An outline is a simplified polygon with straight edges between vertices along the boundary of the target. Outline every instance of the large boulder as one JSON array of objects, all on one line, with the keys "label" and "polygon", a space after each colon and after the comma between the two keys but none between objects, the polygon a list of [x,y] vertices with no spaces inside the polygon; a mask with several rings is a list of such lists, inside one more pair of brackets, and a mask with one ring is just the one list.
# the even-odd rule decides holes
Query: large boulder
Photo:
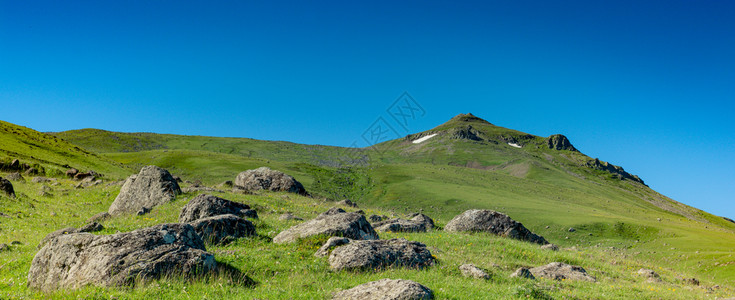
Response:
[{"label": "large boulder", "polygon": [[181,190],[178,184],[171,174],[167,170],[154,166],[147,166],[142,168],[140,172],[127,178],[121,189],[119,194],[108,210],[111,215],[117,215],[131,213],[135,213],[145,208],[150,209],[154,207],[168,202],[174,199],[176,195],[181,194]]},{"label": "large boulder", "polygon": [[278,234],[273,240],[274,243],[281,243],[294,242],[298,239],[318,235],[335,236],[339,236],[357,240],[370,240],[379,239],[378,235],[364,216],[357,213],[352,213],[340,212],[342,213],[323,214],[309,221],[294,226]]},{"label": "large boulder", "polygon": [[250,208],[251,207],[245,204],[224,199],[219,197],[205,194],[200,194],[192,199],[183,207],[178,220],[179,222],[184,223],[193,222],[199,219],[220,215],[230,214],[242,217],[253,215]]},{"label": "large boulder", "polygon": [[426,232],[434,227],[434,223],[432,219],[425,215],[421,214],[418,214],[409,220],[401,219],[400,218],[383,221],[372,224],[376,230],[383,232]]},{"label": "large boulder", "polygon": [[205,243],[214,244],[225,244],[235,239],[255,235],[256,232],[255,227],[251,222],[235,215],[231,214],[227,214],[225,215],[220,215],[199,219],[191,224],[197,233]]},{"label": "large boulder", "polygon": [[461,214],[455,217],[445,226],[444,230],[452,232],[471,231],[477,231],[488,232],[505,237],[526,241],[543,245],[548,243],[544,238],[531,232],[520,223],[512,219],[506,215],[492,210],[476,210],[468,210]]},{"label": "large boulder", "polygon": [[28,275],[28,286],[48,292],[59,289],[77,289],[86,285],[103,286],[116,286],[133,285],[139,280],[147,280],[173,276],[189,277],[215,271],[216,263],[212,254],[206,252],[204,243],[191,225],[185,224],[163,224],[130,232],[103,236],[98,236],[88,233],[79,233],[63,235],[50,240],[34,257]]},{"label": "large boulder", "polygon": [[334,294],[332,299],[347,300],[361,299],[362,300],[424,300],[433,299],[433,291],[427,287],[413,281],[409,280],[398,279],[394,280],[388,278],[366,283],[347,290],[341,291]]},{"label": "large boulder", "polygon": [[335,271],[342,270],[364,270],[381,269],[391,267],[401,267],[421,269],[433,265],[435,260],[431,253],[424,244],[417,242],[410,241],[402,239],[352,241],[346,245],[338,247],[331,252],[329,259],[330,268]]},{"label": "large boulder", "polygon": [[267,167],[261,167],[257,169],[244,171],[238,174],[234,183],[235,187],[248,191],[266,190],[275,191],[284,191],[306,195],[307,193],[305,189],[301,183],[297,181],[291,176],[279,171],[273,170]]},{"label": "large boulder", "polygon": [[529,270],[535,277],[542,277],[557,280],[568,280],[587,281],[596,282],[595,278],[587,274],[586,270],[582,267],[570,265],[559,262],[553,262],[546,265],[533,268]]},{"label": "large boulder", "polygon": [[10,197],[15,197],[15,194],[13,186],[10,181],[4,178],[0,177],[0,192],[1,192]]}]

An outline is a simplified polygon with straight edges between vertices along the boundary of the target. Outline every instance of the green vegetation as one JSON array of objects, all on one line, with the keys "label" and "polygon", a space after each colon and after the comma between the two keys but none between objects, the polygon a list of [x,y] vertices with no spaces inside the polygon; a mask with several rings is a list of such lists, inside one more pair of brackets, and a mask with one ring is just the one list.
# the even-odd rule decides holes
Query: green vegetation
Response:
[{"label": "green vegetation", "polygon": [[[312,299],[328,298],[331,292],[382,278],[412,279],[433,289],[439,299],[596,299],[700,299],[735,295],[735,223],[668,199],[644,185],[585,165],[591,158],[579,152],[549,149],[545,139],[494,125],[461,115],[431,130],[377,145],[379,151],[242,139],[138,133],[117,133],[90,129],[56,133],[54,137],[35,132],[35,140],[9,133],[0,136],[18,146],[0,146],[9,158],[42,158],[38,162],[62,170],[63,164],[114,174],[105,180],[120,179],[147,164],[156,164],[187,180],[214,186],[245,170],[265,166],[288,173],[301,181],[314,198],[278,193],[251,195],[214,193],[219,196],[254,206],[261,218],[255,224],[260,237],[240,240],[227,246],[207,247],[219,261],[231,264],[258,282],[254,287],[238,286],[221,277],[204,282],[187,283],[172,278],[129,289],[88,288],[47,295],[54,298],[223,298]],[[425,243],[440,263],[424,271],[390,269],[375,273],[329,272],[327,259],[311,256],[324,238],[306,239],[297,244],[275,245],[268,240],[298,221],[279,221],[278,215],[288,211],[308,220],[343,198],[353,199],[366,213],[401,217],[418,210],[432,217],[440,227],[467,208],[483,208],[501,211],[565,250],[554,252],[541,250],[535,245],[482,234],[452,234],[437,230],[427,233],[381,234],[381,238],[401,237]],[[0,298],[46,297],[25,287],[25,278],[38,243],[47,233],[68,226],[81,226],[88,217],[107,209],[120,189],[118,185],[73,189],[74,182],[61,178],[58,185],[15,182],[17,199],[0,198],[0,230],[0,243],[23,242],[0,254]],[[542,265],[555,260],[581,266],[598,279],[598,283],[513,279],[508,277],[517,267]],[[165,222],[175,222],[181,207],[195,194],[185,194],[170,204],[155,208],[149,215],[121,217],[105,221],[103,234],[128,231]],[[457,267],[471,262],[492,272],[493,278],[487,282],[462,277]],[[664,280],[660,283],[647,283],[636,271],[641,268],[655,269]],[[418,145],[410,141],[434,132],[438,135]],[[26,141],[42,140],[44,147],[23,148]],[[703,283],[696,287],[678,278],[697,278]],[[507,144],[512,141],[523,147],[517,148]],[[50,195],[39,196],[42,188]],[[468,138],[467,131],[478,139]]]}]

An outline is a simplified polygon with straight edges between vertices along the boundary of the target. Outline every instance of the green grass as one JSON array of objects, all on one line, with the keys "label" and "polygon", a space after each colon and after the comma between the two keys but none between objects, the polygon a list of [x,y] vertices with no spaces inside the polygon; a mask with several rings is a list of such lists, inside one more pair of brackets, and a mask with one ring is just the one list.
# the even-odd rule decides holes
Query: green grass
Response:
[{"label": "green grass", "polygon": [[[242,286],[221,277],[189,282],[174,278],[163,279],[129,288],[111,288],[89,287],[72,291],[61,291],[46,295],[25,287],[26,276],[38,242],[46,234],[58,228],[82,225],[85,219],[107,208],[117,194],[118,186],[72,189],[73,182],[61,180],[59,185],[52,186],[54,197],[34,198],[34,193],[41,188],[41,184],[17,183],[20,196],[14,200],[3,197],[3,213],[13,216],[0,222],[1,243],[18,240],[24,243],[7,252],[0,252],[0,298],[108,299],[113,296],[122,299],[217,299],[221,298],[298,299],[328,299],[332,292],[383,278],[400,278],[414,280],[431,288],[439,299],[523,299],[530,298],[605,299],[702,299],[714,296],[725,296],[735,291],[731,287],[701,278],[695,271],[658,263],[657,259],[636,255],[637,249],[584,246],[558,252],[542,251],[537,245],[479,233],[449,233],[437,230],[426,233],[381,233],[381,238],[404,238],[425,243],[438,260],[438,264],[422,271],[392,268],[375,272],[331,272],[326,259],[312,256],[324,238],[307,239],[295,244],[273,244],[269,239],[299,221],[282,221],[277,219],[282,212],[290,212],[308,219],[329,208],[333,203],[286,193],[263,193],[259,195],[215,193],[222,197],[252,205],[259,211],[260,219],[255,221],[258,237],[240,239],[227,246],[207,246],[219,261],[233,266],[257,282],[254,287]],[[161,223],[176,222],[180,209],[196,194],[183,194],[171,203],[157,207],[149,215],[120,217],[103,222],[106,229],[98,234],[109,234],[129,231]],[[598,279],[597,283],[542,280],[533,281],[508,277],[517,267],[541,265],[558,261],[582,266]],[[619,232],[619,235],[604,237],[615,240],[629,239],[634,235],[658,235],[657,231],[639,231],[636,227],[613,224],[609,229],[604,224],[588,229],[592,232]],[[473,263],[489,271],[493,278],[488,281],[464,278],[457,268],[463,263]],[[648,283],[634,272],[643,267],[655,269],[664,278],[662,283]],[[677,276],[696,277],[703,281],[703,286],[695,287],[676,279]],[[361,207],[369,214],[392,214],[384,210]],[[436,217],[437,225],[444,226],[449,218]],[[722,288],[708,292],[707,287],[720,284]],[[553,243],[562,242],[550,237]]]}]

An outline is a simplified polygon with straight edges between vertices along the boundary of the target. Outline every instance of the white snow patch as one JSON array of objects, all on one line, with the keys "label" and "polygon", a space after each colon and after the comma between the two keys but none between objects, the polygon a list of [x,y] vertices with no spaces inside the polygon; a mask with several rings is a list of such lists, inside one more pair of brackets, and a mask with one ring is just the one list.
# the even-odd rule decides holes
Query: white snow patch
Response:
[{"label": "white snow patch", "polygon": [[418,144],[427,140],[437,135],[436,133],[434,134],[428,135],[420,138],[413,141],[411,142],[414,144]]},{"label": "white snow patch", "polygon": [[516,148],[522,148],[522,146],[516,143],[508,143],[508,145],[509,145]]}]

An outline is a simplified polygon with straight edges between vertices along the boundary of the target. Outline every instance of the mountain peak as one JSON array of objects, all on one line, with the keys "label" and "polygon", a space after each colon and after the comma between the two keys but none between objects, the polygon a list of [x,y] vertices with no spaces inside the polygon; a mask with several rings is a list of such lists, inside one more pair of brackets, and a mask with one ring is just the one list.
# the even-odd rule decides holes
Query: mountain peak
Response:
[{"label": "mountain peak", "polygon": [[480,122],[493,125],[491,123],[483,119],[476,116],[471,113],[466,113],[468,114],[460,114],[450,119],[450,121],[463,122]]}]

